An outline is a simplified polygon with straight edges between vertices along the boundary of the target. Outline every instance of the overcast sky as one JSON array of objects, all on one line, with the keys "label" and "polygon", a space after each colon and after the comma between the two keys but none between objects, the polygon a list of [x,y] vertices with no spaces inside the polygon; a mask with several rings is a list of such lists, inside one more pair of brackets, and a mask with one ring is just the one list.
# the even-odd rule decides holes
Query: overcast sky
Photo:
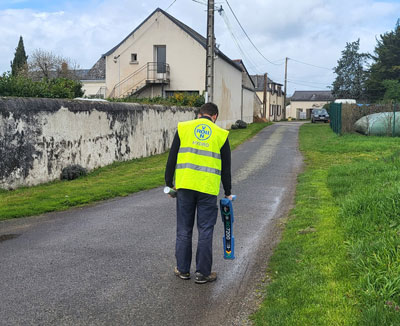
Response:
[{"label": "overcast sky", "polygon": [[[288,94],[290,95],[296,90],[323,90],[332,83],[334,76],[332,69],[336,64],[346,43],[360,39],[362,52],[373,52],[377,36],[393,29],[400,14],[400,0],[251,0],[227,0],[244,29],[261,54],[249,42],[231,12],[226,0],[214,0],[219,8],[222,4],[224,14],[215,13],[215,35],[221,50],[232,59],[242,59],[251,74],[262,74],[267,72],[272,79],[283,84],[284,78],[284,59],[289,56],[288,71]],[[166,10],[172,15],[205,36],[206,26],[206,0],[155,0],[151,1],[131,0],[0,0],[0,72],[9,71],[19,36],[23,36],[26,51],[28,55],[35,49],[40,48],[71,59],[82,68],[90,68],[100,56],[117,44],[154,11],[157,7]]]}]

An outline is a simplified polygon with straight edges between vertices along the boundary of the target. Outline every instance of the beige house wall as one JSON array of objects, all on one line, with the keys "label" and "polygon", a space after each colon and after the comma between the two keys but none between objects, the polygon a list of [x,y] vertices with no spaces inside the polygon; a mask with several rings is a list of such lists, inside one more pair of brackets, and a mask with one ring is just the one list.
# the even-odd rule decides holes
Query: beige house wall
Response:
[{"label": "beige house wall", "polygon": [[241,118],[241,101],[242,79],[242,72],[231,65],[221,58],[217,57],[214,62],[214,103],[218,105],[219,111],[219,117],[216,123],[223,128],[230,128],[237,120]]},{"label": "beige house wall", "polygon": [[263,96],[264,96],[263,92],[256,92],[256,95],[260,102],[261,102],[259,107],[258,108],[256,107],[254,112],[254,116],[257,116],[261,118],[263,115]]},{"label": "beige house wall", "polygon": [[[205,49],[196,41],[163,14],[156,12],[141,27],[116,49],[113,53],[106,57],[106,73],[107,79],[106,84],[109,95],[116,84],[120,81],[122,81],[134,72],[137,71],[149,62],[156,62],[154,45],[166,45],[166,62],[170,67],[170,73],[171,79],[169,85],[165,85],[164,90],[189,91],[194,90],[198,90],[202,93],[205,87]],[[143,71],[136,74],[135,78],[131,78],[115,89],[115,96],[123,96],[128,92],[137,84],[143,81],[147,78],[147,70],[143,68]],[[137,53],[137,61],[132,64],[131,59],[131,53]],[[157,85],[152,92],[161,95],[161,87]],[[191,76],[199,76],[195,80]]]},{"label": "beige house wall", "polygon": [[253,117],[262,117],[262,112],[263,106],[262,101],[259,96],[257,92],[255,92],[253,96],[254,96],[253,114]]},{"label": "beige house wall", "polygon": [[[103,94],[104,94],[103,90],[105,91],[104,86],[105,88],[106,84],[105,80],[83,80],[82,83],[82,89],[84,92],[84,97],[92,97],[97,95],[100,90]],[[103,87],[104,88],[102,90],[101,88]]]},{"label": "beige house wall", "polygon": [[[273,95],[269,90],[266,95],[266,109],[267,119],[270,121],[274,121],[275,118],[277,122],[284,118],[283,117],[284,97],[282,94],[280,97],[276,91]],[[264,93],[262,92],[256,92],[257,96],[260,100],[261,102],[261,106],[258,113],[258,116],[261,117],[263,112],[262,113],[263,108],[262,104],[264,99]],[[271,113],[271,106],[274,105],[274,108]],[[279,113],[277,107],[277,106],[280,106]],[[275,110],[276,112],[276,119],[275,116]]]},{"label": "beige house wall", "polygon": [[312,110],[314,109],[323,107],[326,104],[330,102],[328,101],[291,101],[290,105],[288,106],[287,107],[287,117],[289,118],[299,119],[299,112],[306,112],[306,117],[309,118]]},{"label": "beige house wall", "polygon": [[284,99],[283,95],[281,96],[277,96],[279,95],[275,92],[273,95],[270,91],[267,94],[267,109],[269,116],[269,120],[272,121],[279,121],[284,118],[283,117],[283,107]]},{"label": "beige house wall", "polygon": [[263,101],[263,92],[256,92],[256,94],[260,100],[262,103]]}]

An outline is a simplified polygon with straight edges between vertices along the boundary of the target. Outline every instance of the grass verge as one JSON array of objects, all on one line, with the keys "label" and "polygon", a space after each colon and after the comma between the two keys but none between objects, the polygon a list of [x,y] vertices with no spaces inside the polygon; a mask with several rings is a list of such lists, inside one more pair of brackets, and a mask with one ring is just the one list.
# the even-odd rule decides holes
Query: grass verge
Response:
[{"label": "grass verge", "polygon": [[398,138],[370,137],[355,135],[337,136],[331,132],[328,126],[309,124],[300,129],[300,148],[305,157],[306,169],[299,177],[295,205],[286,224],[282,240],[270,261],[268,275],[270,281],[266,288],[266,298],[258,311],[252,317],[256,325],[400,325],[400,146]]},{"label": "grass verge", "polygon": [[[132,160],[125,162],[118,162],[108,166],[94,170],[86,176],[72,181],[57,181],[33,187],[26,187],[11,191],[0,191],[0,220],[33,215],[36,215],[47,212],[63,210],[73,207],[86,205],[93,202],[111,198],[118,196],[125,196],[132,193],[160,186],[164,184],[164,171],[167,158],[167,153],[146,158]],[[255,123],[250,125],[245,129],[231,130],[229,137],[232,150],[237,146],[253,136],[270,123]]]}]

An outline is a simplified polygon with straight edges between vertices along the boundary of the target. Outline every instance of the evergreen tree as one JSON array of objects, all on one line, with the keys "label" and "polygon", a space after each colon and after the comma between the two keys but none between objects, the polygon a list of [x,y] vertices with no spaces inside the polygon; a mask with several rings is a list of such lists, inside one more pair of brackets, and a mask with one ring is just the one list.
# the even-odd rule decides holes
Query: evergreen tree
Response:
[{"label": "evergreen tree", "polygon": [[366,76],[364,67],[367,55],[363,53],[359,53],[360,40],[349,43],[346,43],[345,49],[342,51],[342,55],[338,62],[337,66],[333,69],[337,76],[332,85],[332,93],[337,98],[347,98],[359,100],[364,98],[365,80]]},{"label": "evergreen tree", "polygon": [[19,72],[24,69],[27,69],[27,61],[28,57],[25,52],[23,40],[23,39],[21,35],[15,52],[14,59],[11,63],[11,74],[14,76],[18,75]]},{"label": "evergreen tree", "polygon": [[400,82],[397,80],[384,80],[382,83],[385,88],[384,99],[387,102],[396,101],[394,102],[400,103]]},{"label": "evergreen tree", "polygon": [[374,55],[370,55],[374,62],[370,67],[368,77],[366,84],[366,89],[368,97],[371,101],[378,101],[383,99],[387,88],[383,82],[386,80],[400,81],[400,22],[398,20],[394,30],[381,35],[379,40],[377,40],[377,44],[375,48]]}]

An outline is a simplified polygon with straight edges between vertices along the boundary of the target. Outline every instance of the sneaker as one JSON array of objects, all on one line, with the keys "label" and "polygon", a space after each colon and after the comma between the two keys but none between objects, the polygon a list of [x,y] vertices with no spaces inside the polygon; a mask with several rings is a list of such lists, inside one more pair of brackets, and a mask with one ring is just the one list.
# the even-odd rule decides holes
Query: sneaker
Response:
[{"label": "sneaker", "polygon": [[196,272],[195,275],[195,283],[199,284],[203,284],[208,282],[212,282],[216,280],[217,279],[217,275],[216,272],[210,272],[212,273],[208,276],[205,276],[199,272]]},{"label": "sneaker", "polygon": [[182,273],[177,269],[179,268],[175,267],[174,272],[176,276],[184,280],[189,280],[190,278],[190,273]]}]

